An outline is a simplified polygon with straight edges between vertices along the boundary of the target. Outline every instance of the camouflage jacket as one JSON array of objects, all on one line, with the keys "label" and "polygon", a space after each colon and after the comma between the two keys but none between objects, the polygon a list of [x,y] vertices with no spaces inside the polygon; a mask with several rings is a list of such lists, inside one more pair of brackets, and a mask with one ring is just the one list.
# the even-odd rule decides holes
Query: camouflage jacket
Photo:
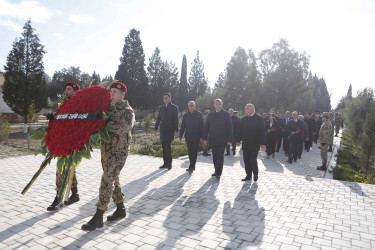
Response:
[{"label": "camouflage jacket", "polygon": [[102,142],[101,149],[102,153],[109,154],[123,154],[128,153],[129,147],[131,140],[131,130],[134,125],[135,121],[135,117],[134,112],[127,100],[126,101],[117,105],[117,112],[114,113],[114,118],[113,118],[107,122],[113,127],[115,131],[109,133],[110,142]]},{"label": "camouflage jacket", "polygon": [[319,134],[319,142],[322,143],[326,143],[330,144],[331,143],[332,135],[332,125],[330,121],[329,120],[325,120],[327,121],[324,121],[320,129]]}]

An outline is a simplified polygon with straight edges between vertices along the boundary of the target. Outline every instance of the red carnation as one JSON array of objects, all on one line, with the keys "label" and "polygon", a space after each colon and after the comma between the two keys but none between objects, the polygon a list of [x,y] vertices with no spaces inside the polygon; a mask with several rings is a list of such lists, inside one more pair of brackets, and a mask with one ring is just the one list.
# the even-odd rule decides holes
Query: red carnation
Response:
[{"label": "red carnation", "polygon": [[[50,121],[47,128],[46,143],[48,150],[56,156],[68,155],[72,151],[79,151],[83,146],[88,144],[90,136],[97,131],[105,127],[105,121],[101,119],[100,120],[92,119],[73,119],[71,120],[65,119],[57,120]],[[70,113],[94,113],[94,114],[100,110],[104,112],[109,112],[111,99],[109,90],[101,86],[94,86],[87,88],[80,91],[74,96],[62,104],[56,114],[56,115]]]}]

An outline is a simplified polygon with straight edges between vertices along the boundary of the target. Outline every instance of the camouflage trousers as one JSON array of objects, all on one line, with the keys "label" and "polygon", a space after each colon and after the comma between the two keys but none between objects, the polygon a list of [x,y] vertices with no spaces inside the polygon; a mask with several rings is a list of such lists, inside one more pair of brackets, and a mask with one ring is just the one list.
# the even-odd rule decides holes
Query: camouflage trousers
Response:
[{"label": "camouflage trousers", "polygon": [[[62,174],[57,173],[59,172],[57,170],[56,173],[56,190],[58,193],[63,183],[64,178],[65,174],[65,172],[64,170]],[[71,188],[73,188],[77,187],[78,183],[76,176],[76,172],[75,171],[73,178]]]},{"label": "camouflage trousers", "polygon": [[[111,196],[115,204],[119,203],[123,203],[125,198],[121,188],[119,177],[122,169],[125,163],[127,156],[127,154],[120,156],[121,159],[117,159],[116,161],[112,161],[102,160],[103,174],[101,180],[101,184],[99,190],[99,199],[96,205],[98,209],[105,211],[108,209],[108,206]],[[117,157],[113,157],[113,159]]]},{"label": "camouflage trousers", "polygon": [[321,151],[321,155],[322,161],[323,164],[327,164],[327,154],[329,145],[326,142],[323,147],[322,143],[320,147]]}]

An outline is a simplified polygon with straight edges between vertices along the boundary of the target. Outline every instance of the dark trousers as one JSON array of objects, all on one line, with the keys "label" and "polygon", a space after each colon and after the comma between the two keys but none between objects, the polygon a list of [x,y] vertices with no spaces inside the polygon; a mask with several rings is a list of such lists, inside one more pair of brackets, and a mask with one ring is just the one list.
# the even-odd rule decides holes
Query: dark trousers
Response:
[{"label": "dark trousers", "polygon": [[221,146],[212,146],[212,153],[213,161],[215,169],[215,175],[217,176],[221,176],[223,169],[224,155],[225,147],[227,146],[223,145],[219,145]]},{"label": "dark trousers", "polygon": [[254,178],[257,179],[258,177],[258,165],[257,161],[258,149],[257,151],[243,150],[243,157],[245,165],[246,177],[246,178],[251,179],[253,174],[254,174]]},{"label": "dark trousers", "polygon": [[286,132],[284,133],[283,134],[283,148],[284,152],[285,152],[287,153],[289,148],[288,135]]},{"label": "dark trousers", "polygon": [[186,140],[186,142],[188,150],[190,165],[189,164],[189,169],[191,169],[195,170],[195,166],[197,158],[198,149],[199,145],[199,139],[197,140]]},{"label": "dark trousers", "polygon": [[[236,151],[236,143],[234,142],[232,142],[232,149],[233,155]],[[230,153],[230,145],[227,145],[226,148],[227,155],[228,154]]]},{"label": "dark trousers", "polygon": [[[298,145],[298,148],[297,153],[298,157],[302,157],[301,156],[303,152],[304,144],[304,142],[300,142]],[[306,145],[305,143],[305,147]],[[305,142],[306,143],[306,141]]]},{"label": "dark trousers", "polygon": [[308,141],[304,141],[305,146],[305,150],[307,150],[311,148],[312,146],[312,136],[311,138],[310,136]]},{"label": "dark trousers", "polygon": [[278,134],[277,137],[276,151],[279,151],[280,150],[283,139],[283,135],[282,134]]},{"label": "dark trousers", "polygon": [[295,161],[297,160],[299,144],[301,143],[298,142],[291,142],[289,143],[288,156],[288,161],[291,162],[294,160]]},{"label": "dark trousers", "polygon": [[170,140],[163,140],[162,143],[163,156],[164,166],[171,165],[172,163],[171,146],[172,141]]}]

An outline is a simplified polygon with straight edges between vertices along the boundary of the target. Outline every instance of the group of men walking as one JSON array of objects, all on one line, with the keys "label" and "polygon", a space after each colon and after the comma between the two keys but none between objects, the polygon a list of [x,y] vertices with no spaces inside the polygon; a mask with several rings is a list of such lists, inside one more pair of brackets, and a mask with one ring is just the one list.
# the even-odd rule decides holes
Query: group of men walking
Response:
[{"label": "group of men walking", "polygon": [[[289,156],[287,161],[291,163],[301,157],[304,145],[306,152],[310,150],[313,141],[319,140],[323,165],[317,168],[325,171],[327,162],[327,152],[333,144],[333,129],[330,114],[325,112],[321,115],[317,111],[313,117],[309,112],[305,117],[295,112],[282,114],[271,109],[269,113],[263,116],[257,115],[254,104],[247,104],[244,108],[245,114],[241,119],[236,116],[237,112],[231,109],[224,111],[222,99],[215,99],[214,104],[215,111],[208,112],[205,121],[201,112],[196,110],[194,101],[188,101],[188,111],[183,115],[180,130],[179,129],[179,108],[171,102],[171,94],[166,92],[163,96],[164,105],[160,106],[158,116],[154,128],[154,135],[159,129],[163,153],[163,165],[159,168],[171,170],[172,166],[172,154],[171,143],[178,135],[180,142],[184,136],[187,145],[190,165],[187,170],[191,175],[195,169],[199,145],[202,141],[205,146],[207,155],[207,148],[211,147],[214,167],[213,177],[220,179],[223,171],[224,153],[230,155],[230,146],[234,156],[236,152],[236,146],[242,145],[246,176],[241,181],[258,181],[258,167],[257,158],[260,148],[266,148],[267,158],[274,157],[275,152],[279,152],[282,143],[285,154]],[[124,165],[129,152],[131,137],[131,130],[135,122],[134,112],[128,102],[124,99],[127,89],[123,83],[115,82],[110,87],[112,101],[116,101],[117,111],[112,119],[108,122],[115,130],[109,133],[110,141],[101,143],[101,161],[103,169],[103,173],[99,190],[99,199],[96,205],[97,211],[90,221],[82,226],[82,230],[91,231],[103,226],[103,214],[107,210],[111,196],[116,204],[117,208],[113,214],[107,217],[108,222],[126,217],[124,198],[119,180],[120,172]],[[72,195],[65,204],[70,205],[80,200],[77,187],[78,182],[75,173],[72,185]],[[74,96],[81,89],[77,83],[71,82],[65,84],[65,93],[68,99]],[[56,173],[56,191],[58,192],[61,187],[64,174]],[[46,209],[50,211],[58,210],[59,204],[56,196],[54,202]],[[339,129],[339,121],[342,126],[342,119],[336,116],[336,137]]]}]

